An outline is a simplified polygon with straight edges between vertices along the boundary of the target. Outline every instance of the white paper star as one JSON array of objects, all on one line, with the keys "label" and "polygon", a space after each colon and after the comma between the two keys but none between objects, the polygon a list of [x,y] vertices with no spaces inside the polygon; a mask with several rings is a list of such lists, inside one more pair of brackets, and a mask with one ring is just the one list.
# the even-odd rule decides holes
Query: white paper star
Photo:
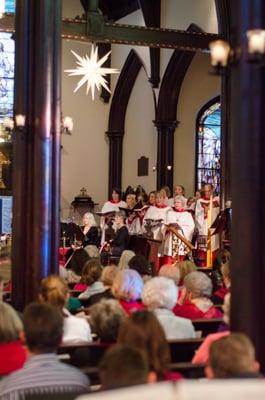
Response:
[{"label": "white paper star", "polygon": [[92,99],[94,100],[95,91],[95,87],[99,90],[102,85],[110,94],[106,79],[103,77],[109,74],[115,74],[120,72],[116,69],[112,68],[101,68],[101,67],[110,55],[111,51],[106,54],[105,56],[98,60],[98,47],[92,45],[91,49],[90,58],[87,54],[84,58],[80,56],[71,50],[71,51],[77,59],[77,68],[73,69],[65,70],[71,76],[83,75],[82,79],[78,83],[74,91],[75,92],[84,84],[87,82],[87,86],[86,95],[91,89]]}]

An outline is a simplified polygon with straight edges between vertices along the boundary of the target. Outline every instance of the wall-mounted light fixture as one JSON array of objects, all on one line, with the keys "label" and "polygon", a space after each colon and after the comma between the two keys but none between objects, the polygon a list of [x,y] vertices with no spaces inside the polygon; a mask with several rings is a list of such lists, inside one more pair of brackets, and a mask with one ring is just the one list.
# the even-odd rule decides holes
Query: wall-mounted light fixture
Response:
[{"label": "wall-mounted light fixture", "polygon": [[223,40],[217,40],[210,43],[209,45],[211,56],[211,64],[214,68],[215,74],[220,74],[225,71],[226,67],[230,64],[237,62],[241,58],[245,57],[246,61],[249,62],[264,65],[265,55],[265,30],[261,29],[253,29],[246,32],[247,38],[247,52],[240,48],[236,49],[232,49],[229,44],[229,43]]},{"label": "wall-mounted light fixture", "polygon": [[171,165],[167,165],[167,170],[170,171],[171,171],[172,167]]},{"label": "wall-mounted light fixture", "polygon": [[67,116],[63,118],[62,125],[63,129],[63,133],[71,135],[71,134],[73,130],[74,125],[73,123],[73,119],[71,117]]},{"label": "wall-mounted light fixture", "polygon": [[26,118],[26,116],[21,114],[17,114],[16,116],[15,114],[15,122],[17,127],[22,128],[25,126]]}]

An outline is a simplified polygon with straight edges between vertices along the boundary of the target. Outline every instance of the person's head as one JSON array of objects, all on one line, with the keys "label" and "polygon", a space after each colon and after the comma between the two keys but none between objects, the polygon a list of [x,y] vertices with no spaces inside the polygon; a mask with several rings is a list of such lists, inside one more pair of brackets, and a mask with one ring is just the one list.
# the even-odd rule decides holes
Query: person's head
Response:
[{"label": "person's head", "polygon": [[213,193],[213,188],[212,184],[205,184],[203,187],[203,192],[204,198],[209,200],[211,196]]},{"label": "person's head", "polygon": [[148,204],[149,203],[151,205],[155,205],[156,197],[156,191],[151,191],[149,194]]},{"label": "person's head", "polygon": [[103,269],[99,259],[97,258],[93,258],[86,262],[86,263],[83,268],[82,275],[82,279],[85,284],[90,285],[100,280],[102,272]]},{"label": "person's head", "polygon": [[255,349],[250,339],[245,334],[239,333],[232,333],[229,335],[221,338],[212,343],[209,350],[209,357],[208,364],[205,369],[206,376],[209,378],[217,378],[222,379],[239,377],[245,374],[254,373],[259,371],[259,365],[255,358]]},{"label": "person's head", "polygon": [[87,253],[90,258],[99,258],[100,256],[100,254],[98,248],[94,245],[87,245],[84,249]]},{"label": "person's head", "polygon": [[171,192],[169,187],[167,186],[163,186],[162,185],[161,190],[164,190],[168,199],[169,198],[171,197]]},{"label": "person's head", "polygon": [[165,203],[165,192],[161,191],[158,191],[157,193],[156,191],[155,204],[159,206],[160,205],[164,205]]},{"label": "person's head", "polygon": [[97,334],[100,340],[104,342],[113,342],[117,340],[118,334],[119,329],[121,324],[124,320],[126,316],[123,310],[120,305],[116,300],[108,299],[104,299],[99,302],[91,306],[89,310],[91,324],[93,333]]},{"label": "person's head", "polygon": [[166,264],[162,266],[159,271],[159,275],[160,277],[164,277],[173,280],[176,286],[177,286],[179,282],[180,276],[179,268],[178,268],[174,265]]},{"label": "person's head", "polygon": [[184,209],[186,204],[185,199],[183,196],[175,196],[174,201],[174,206],[176,210],[180,210]]},{"label": "person's head", "polygon": [[221,268],[221,272],[224,284],[226,288],[230,288],[231,284],[230,266],[230,263],[228,262],[224,263],[226,264],[222,264]]},{"label": "person's head", "polygon": [[21,320],[14,309],[8,304],[1,301],[0,304],[0,344],[8,343],[14,341],[18,340],[20,334],[23,330],[23,325]]},{"label": "person's head", "polygon": [[101,275],[101,280],[104,286],[107,287],[111,287],[116,276],[118,272],[118,267],[115,265],[111,265],[104,267],[104,268]]},{"label": "person's head", "polygon": [[145,306],[150,310],[158,308],[164,308],[169,310],[173,309],[177,302],[178,296],[178,289],[173,280],[163,277],[155,277],[146,282],[143,290],[142,297],[142,301]]},{"label": "person's head", "polygon": [[68,288],[66,282],[60,277],[56,275],[51,275],[46,278],[42,279],[40,286],[39,295],[39,299],[41,303],[47,303],[62,310],[66,303],[68,299]]},{"label": "person's head", "polygon": [[180,185],[176,185],[175,188],[175,196],[185,196],[185,190],[184,186]]},{"label": "person's head", "polygon": [[126,215],[124,211],[117,211],[115,214],[115,223],[117,228],[118,228],[124,225],[125,221]]},{"label": "person's head", "polygon": [[115,298],[124,300],[129,301],[135,301],[141,298],[142,293],[144,284],[143,280],[139,274],[133,270],[128,269],[119,271],[114,280],[112,287],[112,293]]},{"label": "person's head", "polygon": [[154,314],[150,311],[145,310],[134,313],[123,322],[120,329],[118,339],[118,343],[132,346],[146,353],[148,358],[149,370],[156,372],[160,378],[168,368],[168,364],[170,363],[170,356],[169,347],[162,327]]},{"label": "person's head", "polygon": [[135,255],[135,253],[133,251],[129,250],[124,250],[121,255],[118,265],[118,269],[121,270],[130,268],[129,267],[129,262]]},{"label": "person's head", "polygon": [[175,264],[178,269],[180,274],[179,283],[182,284],[185,277],[187,275],[191,272],[195,271],[197,270],[196,266],[193,262],[188,260],[183,260],[185,261],[181,261]]},{"label": "person's head", "polygon": [[63,317],[57,307],[54,307],[48,304],[32,303],[25,307],[23,315],[24,331],[26,343],[31,353],[40,354],[56,352],[57,348],[61,342],[61,340],[63,333]]},{"label": "person's head", "polygon": [[128,264],[129,268],[136,271],[142,276],[148,275],[151,276],[152,274],[152,269],[149,263],[146,258],[142,255],[135,255],[135,256],[131,258]]},{"label": "person's head", "polygon": [[112,191],[112,200],[115,202],[119,202],[121,199],[121,190],[118,188],[113,188]]},{"label": "person's head", "polygon": [[212,292],[212,283],[210,278],[203,272],[197,271],[196,271],[189,273],[184,279],[184,285],[187,291],[187,292],[191,299],[207,297],[208,298],[211,296]]},{"label": "person's head", "polygon": [[93,214],[88,212],[83,215],[83,225],[86,226],[90,227],[95,226],[97,225]]},{"label": "person's head", "polygon": [[136,198],[135,194],[128,194],[126,197],[126,201],[128,209],[129,208],[133,208],[135,206],[136,202]]},{"label": "person's head", "polygon": [[156,375],[149,371],[148,361],[144,353],[134,347],[127,345],[116,344],[106,351],[99,365],[99,373],[102,389],[109,389],[125,387],[156,382]]}]

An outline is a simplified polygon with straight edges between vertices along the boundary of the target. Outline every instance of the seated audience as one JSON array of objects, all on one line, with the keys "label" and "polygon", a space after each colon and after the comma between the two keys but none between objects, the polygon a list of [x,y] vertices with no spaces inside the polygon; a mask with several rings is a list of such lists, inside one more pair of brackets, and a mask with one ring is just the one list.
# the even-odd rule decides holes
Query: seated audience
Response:
[{"label": "seated audience", "polygon": [[61,340],[63,332],[63,318],[61,313],[58,309],[47,304],[42,304],[32,303],[26,307],[23,317],[25,338],[27,347],[29,352],[29,358],[21,369],[14,372],[0,382],[0,387],[1,399],[9,400],[27,398],[27,395],[47,394],[47,400],[50,394],[75,393],[77,394],[87,392],[89,388],[89,382],[87,377],[77,369],[73,367],[60,362],[57,357],[56,352]]},{"label": "seated audience", "polygon": [[26,360],[26,350],[19,339],[23,330],[23,325],[21,320],[14,309],[9,305],[5,303],[0,301],[0,376],[8,374],[22,367]]},{"label": "seated audience", "polygon": [[59,309],[63,317],[64,324],[63,331],[62,342],[65,343],[73,342],[86,341],[91,342],[92,340],[90,327],[88,323],[84,318],[73,316],[69,312],[65,307],[68,299],[68,289],[66,284],[64,280],[58,276],[54,275],[51,275],[46,278],[42,280],[39,293],[39,299],[41,303],[47,303]]},{"label": "seated audience", "polygon": [[120,329],[117,343],[131,346],[145,353],[148,359],[149,371],[156,373],[158,381],[169,380],[175,381],[183,377],[178,373],[168,371],[168,367],[170,363],[170,350],[163,330],[155,315],[151,312],[144,310],[133,313],[130,317],[125,320]]},{"label": "seated audience", "polygon": [[83,282],[87,285],[87,289],[77,297],[80,299],[87,299],[93,295],[96,294],[104,292],[105,289],[103,284],[101,280],[100,280],[103,268],[101,264],[99,259],[95,258],[90,260],[85,264],[85,265],[82,272],[82,278]]},{"label": "seated audience", "polygon": [[135,253],[133,251],[129,250],[124,250],[121,255],[118,265],[118,269],[121,270],[130,268],[129,267],[129,262],[135,255]]},{"label": "seated audience", "polygon": [[144,284],[142,279],[140,275],[136,271],[127,269],[128,270],[119,271],[114,280],[112,287],[112,293],[115,298],[118,299],[125,312],[129,314],[133,312],[145,308],[141,302],[141,297],[143,289]]},{"label": "seated audience", "polygon": [[231,334],[216,341],[210,347],[208,364],[205,369],[206,376],[211,379],[223,379],[232,378],[234,379],[264,378],[259,372],[260,366],[255,357],[255,349],[250,339],[245,335],[241,333],[231,333]]},{"label": "seated audience", "polygon": [[178,294],[178,289],[173,280],[162,277],[154,277],[145,284],[142,296],[143,303],[149,310],[153,311],[164,330],[167,339],[170,340],[188,338],[195,338],[195,330],[190,320],[188,319],[175,316],[172,310],[177,302]]},{"label": "seated audience", "polygon": [[224,314],[223,319],[224,319],[224,323],[221,330],[220,331],[220,326],[218,332],[207,335],[207,336],[196,352],[192,360],[193,365],[194,364],[203,364],[208,362],[209,353],[209,349],[212,343],[222,337],[226,336],[230,334],[229,326],[230,320],[230,297],[231,297],[230,293],[225,296],[225,299],[223,307]]},{"label": "seated audience", "polygon": [[121,324],[125,319],[126,315],[123,309],[120,305],[118,301],[109,299],[110,300],[104,299],[90,307],[89,311],[90,319],[92,330],[102,342],[115,342],[118,336],[118,332]]},{"label": "seated audience", "polygon": [[178,286],[180,278],[180,273],[179,268],[175,265],[166,264],[162,266],[159,271],[159,276],[162,277],[164,277],[173,280],[173,281],[177,287]]},{"label": "seated audience", "polygon": [[174,308],[173,312],[178,316],[191,319],[199,319],[203,318],[205,319],[218,318],[222,318],[222,312],[214,307],[213,303],[210,299],[212,292],[212,284],[211,280],[204,272],[194,271],[187,275],[184,280],[184,287],[182,290],[181,296],[178,301],[178,304]]},{"label": "seated audience", "polygon": [[144,282],[145,282],[151,278],[152,276],[152,268],[150,264],[147,260],[143,255],[136,255],[132,258],[131,258],[128,264],[130,269],[137,271],[141,276]]},{"label": "seated audience", "polygon": [[90,258],[100,258],[99,248],[94,245],[87,245],[84,249],[88,254]]},{"label": "seated audience", "polygon": [[147,360],[143,353],[135,348],[128,345],[116,345],[109,348],[104,355],[99,365],[99,372],[101,384],[101,388],[105,390],[144,384],[149,383],[154,383],[156,380],[156,374],[152,372],[149,372],[149,368]]},{"label": "seated audience", "polygon": [[[71,249],[67,252],[66,257],[67,260],[65,266],[65,270],[67,273],[66,278],[69,283],[76,283],[80,281],[82,273],[83,268],[85,264],[89,259],[90,258],[88,254],[85,250],[82,245],[81,241],[74,244],[73,244]],[[59,273],[63,276],[65,276],[65,274],[61,272]]]},{"label": "seated audience", "polygon": [[112,285],[115,278],[118,272],[118,269],[116,265],[105,266],[104,268],[101,275],[101,283],[102,281],[104,287],[104,291],[99,293],[97,293],[89,297],[86,306],[91,306],[96,303],[102,300],[103,299],[113,299],[113,296],[111,290]]}]

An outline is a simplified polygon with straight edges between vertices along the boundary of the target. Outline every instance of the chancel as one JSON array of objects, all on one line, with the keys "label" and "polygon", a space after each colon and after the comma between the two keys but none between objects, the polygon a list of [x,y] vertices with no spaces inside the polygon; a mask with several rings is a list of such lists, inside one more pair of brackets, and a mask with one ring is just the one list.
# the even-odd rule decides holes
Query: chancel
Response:
[{"label": "chancel", "polygon": [[[100,0],[7,0],[0,3],[0,117],[0,219],[1,223],[0,260],[0,295],[15,308],[0,307],[0,334],[0,360],[13,353],[7,364],[0,362],[0,375],[13,374],[17,387],[10,387],[8,377],[0,381],[0,394],[8,399],[32,389],[30,378],[27,387],[21,387],[31,363],[38,365],[42,377],[35,387],[37,394],[55,394],[62,386],[43,387],[46,360],[52,368],[59,364],[55,356],[61,335],[67,332],[69,338],[57,351],[87,373],[92,385],[100,384],[100,374],[108,374],[107,357],[124,357],[124,346],[135,345],[130,357],[136,361],[123,370],[121,382],[133,385],[136,369],[144,371],[145,383],[203,377],[212,342],[220,340],[236,331],[250,338],[239,343],[250,353],[252,377],[260,378],[258,370],[265,374],[264,342],[265,326],[262,316],[265,302],[263,249],[265,237],[264,204],[264,101],[265,6],[261,0]],[[185,341],[175,332],[186,317],[192,333]],[[37,344],[25,362],[24,337],[28,346],[32,337]],[[48,321],[43,338],[35,332],[40,320]],[[190,364],[197,348],[206,364]],[[16,311],[22,312],[26,306],[25,327],[18,321]],[[63,390],[74,396],[75,383],[70,380]],[[88,390],[88,379],[76,371],[72,374],[85,382],[83,389]],[[91,321],[88,305],[98,305]],[[50,328],[59,336],[51,342]],[[111,342],[102,342],[101,337],[112,337]],[[232,341],[233,350],[237,351],[237,341]],[[46,350],[37,354],[38,346]],[[167,333],[173,331],[171,342]]]}]

